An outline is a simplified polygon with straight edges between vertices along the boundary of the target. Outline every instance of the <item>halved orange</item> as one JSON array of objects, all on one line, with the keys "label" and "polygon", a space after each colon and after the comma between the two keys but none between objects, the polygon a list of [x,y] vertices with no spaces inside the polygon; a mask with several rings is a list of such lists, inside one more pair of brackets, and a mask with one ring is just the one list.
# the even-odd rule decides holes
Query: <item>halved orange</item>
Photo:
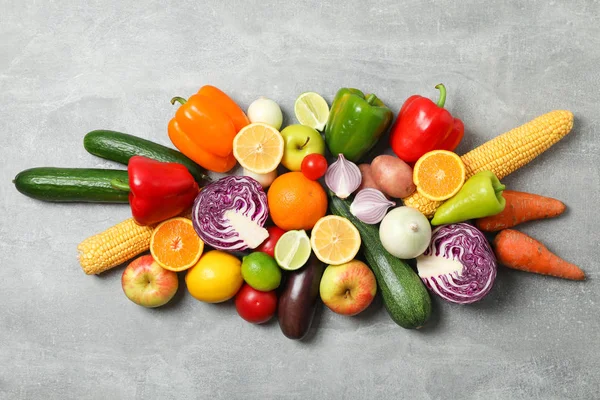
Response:
[{"label": "halved orange", "polygon": [[339,265],[351,261],[355,257],[359,250],[361,245],[361,237],[356,227],[348,219],[338,216],[331,215],[320,218],[313,228],[311,234],[311,246],[318,259],[327,264],[332,265]]},{"label": "halved orange", "polygon": [[416,162],[413,173],[413,181],[421,195],[433,201],[442,201],[450,198],[456,194],[464,184],[466,172],[464,163],[458,155],[452,152],[444,150],[435,150],[425,154]]},{"label": "halved orange", "polygon": [[253,123],[243,128],[235,137],[233,143],[233,152],[234,156],[241,166],[250,171],[259,174],[265,174],[271,172],[277,168],[281,161],[284,153],[284,140],[279,131],[269,125],[262,123]]},{"label": "halved orange", "polygon": [[204,247],[204,243],[198,236],[193,227],[192,221],[186,218],[176,217],[165,221],[159,224],[154,230],[151,237],[150,250],[153,258],[160,266],[168,270],[175,271],[183,271],[195,265],[202,254]]}]

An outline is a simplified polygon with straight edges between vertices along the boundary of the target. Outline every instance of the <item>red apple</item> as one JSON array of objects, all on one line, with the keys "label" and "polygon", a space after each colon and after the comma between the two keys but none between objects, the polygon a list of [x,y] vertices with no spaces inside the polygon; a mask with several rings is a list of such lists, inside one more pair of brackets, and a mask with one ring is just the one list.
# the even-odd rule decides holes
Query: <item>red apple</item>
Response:
[{"label": "red apple", "polygon": [[375,296],[377,289],[376,279],[370,268],[363,262],[357,260],[353,260],[345,264],[335,266],[331,265],[327,267],[322,277],[320,284],[320,295],[323,302],[329,309],[339,314],[351,316],[359,313],[366,309],[371,303]]},{"label": "red apple", "polygon": [[123,272],[121,281],[123,290],[126,295],[130,300],[139,305],[150,308],[162,306],[172,299],[178,289],[178,278],[175,272],[164,269],[153,259],[151,255],[146,255],[138,258],[131,262]]},{"label": "red apple", "polygon": [[276,311],[277,303],[277,296],[274,290],[266,292],[259,291],[244,283],[244,285],[237,294],[235,300],[236,309],[239,315],[246,321],[257,324],[261,324],[270,320]]}]

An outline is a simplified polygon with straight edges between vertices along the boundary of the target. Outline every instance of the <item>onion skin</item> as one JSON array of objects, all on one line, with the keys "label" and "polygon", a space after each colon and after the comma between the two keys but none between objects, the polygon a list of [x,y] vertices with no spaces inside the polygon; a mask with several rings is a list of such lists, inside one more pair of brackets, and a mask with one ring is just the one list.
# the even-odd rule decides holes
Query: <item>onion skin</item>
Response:
[{"label": "onion skin", "polygon": [[229,251],[242,251],[248,248],[247,244],[231,226],[225,215],[225,211],[234,210],[251,219],[260,227],[264,226],[269,214],[267,197],[261,186],[255,179],[244,176],[228,176],[210,184],[203,188],[196,198],[192,210],[192,218],[195,231],[206,244],[217,249]]},{"label": "onion skin", "polygon": [[455,260],[461,263],[463,267],[462,271],[441,274],[434,276],[423,276],[420,269],[419,274],[426,287],[447,301],[459,304],[468,304],[480,300],[488,294],[492,287],[497,273],[497,264],[495,256],[485,236],[473,226],[466,223],[458,223],[438,227],[433,231],[430,245],[425,251],[423,255],[417,258],[417,269],[419,269],[419,261],[423,261],[423,257],[438,257],[450,260]]}]

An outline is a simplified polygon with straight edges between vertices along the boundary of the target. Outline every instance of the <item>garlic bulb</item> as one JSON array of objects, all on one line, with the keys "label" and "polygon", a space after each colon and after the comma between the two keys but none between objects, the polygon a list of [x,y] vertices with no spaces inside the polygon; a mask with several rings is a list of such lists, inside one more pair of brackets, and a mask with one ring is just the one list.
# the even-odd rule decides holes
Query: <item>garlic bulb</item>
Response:
[{"label": "garlic bulb", "polygon": [[362,176],[360,170],[357,165],[350,161],[346,160],[342,153],[338,155],[338,160],[333,163],[329,166],[325,175],[325,182],[328,188],[335,193],[337,197],[344,199],[351,195],[361,184]]},{"label": "garlic bulb", "polygon": [[365,188],[358,192],[353,201],[349,211],[361,221],[367,224],[377,224],[384,218],[389,208],[395,206],[395,202],[388,200],[382,192],[373,188]]}]

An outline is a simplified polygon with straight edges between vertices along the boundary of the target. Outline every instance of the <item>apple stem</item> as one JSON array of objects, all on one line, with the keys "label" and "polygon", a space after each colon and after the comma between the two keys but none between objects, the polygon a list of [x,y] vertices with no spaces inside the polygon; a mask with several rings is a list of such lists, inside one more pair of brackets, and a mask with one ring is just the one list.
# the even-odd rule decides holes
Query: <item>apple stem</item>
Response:
[{"label": "apple stem", "polygon": [[310,141],[310,137],[307,137],[307,138],[303,145],[301,146],[300,146],[299,150],[303,149],[309,142]]}]

